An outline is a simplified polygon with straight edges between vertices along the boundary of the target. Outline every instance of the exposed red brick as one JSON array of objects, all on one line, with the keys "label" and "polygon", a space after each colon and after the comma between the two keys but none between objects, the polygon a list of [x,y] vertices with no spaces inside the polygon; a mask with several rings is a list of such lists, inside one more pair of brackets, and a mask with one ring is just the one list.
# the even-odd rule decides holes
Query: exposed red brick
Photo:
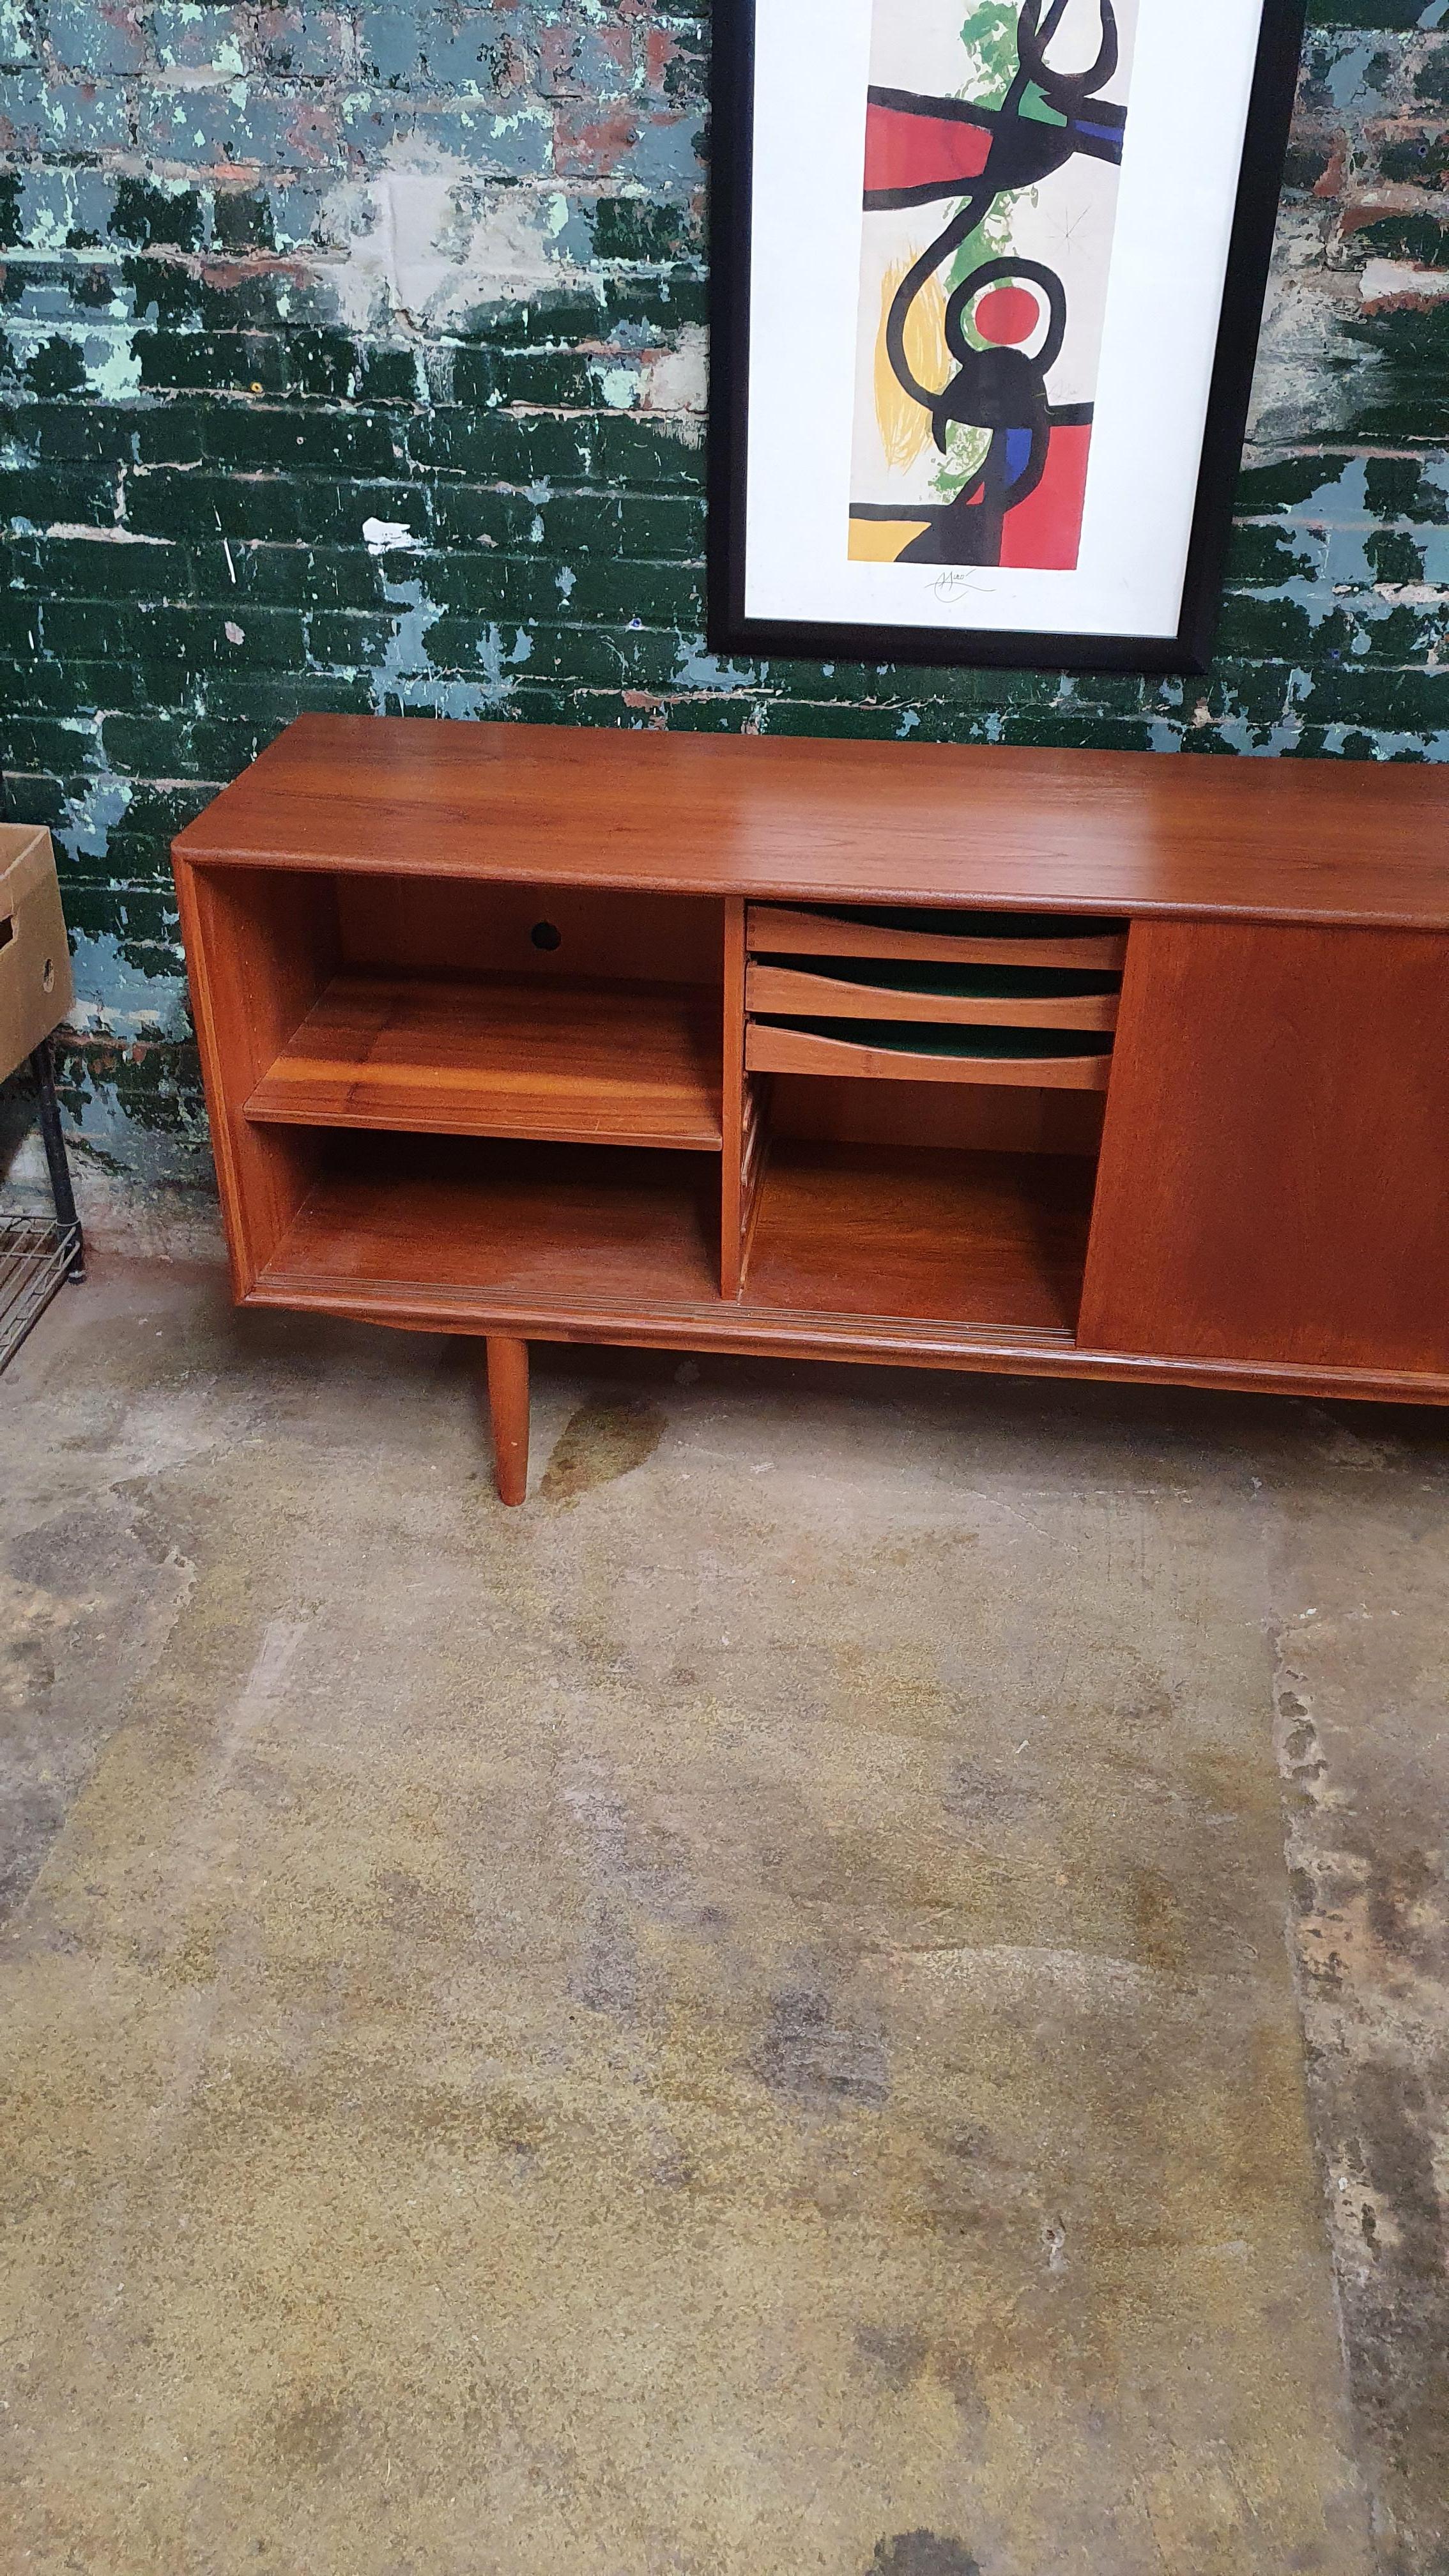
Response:
[{"label": "exposed red brick", "polygon": [[1332,199],[1342,195],[1348,164],[1348,137],[1341,131],[1334,136],[1329,164],[1315,186],[1313,193],[1317,198]]},{"label": "exposed red brick", "polygon": [[666,28],[654,25],[645,32],[645,71],[647,87],[652,93],[661,94],[665,91],[665,76],[670,65],[681,57],[682,49],[674,34]]},{"label": "exposed red brick", "polygon": [[1339,232],[1346,238],[1390,215],[1435,214],[1434,202],[1426,192],[1410,185],[1382,185],[1346,200],[1339,218]]},{"label": "exposed red brick", "polygon": [[287,126],[288,139],[298,151],[323,168],[334,165],[338,139],[338,118],[335,111],[300,103],[297,111]]},{"label": "exposed red brick", "polygon": [[634,65],[634,44],[632,28],[626,23],[599,29],[595,39],[601,53],[608,59],[627,77],[632,76]]},{"label": "exposed red brick", "polygon": [[575,69],[579,40],[577,31],[563,25],[554,25],[542,30],[539,40],[539,56],[544,88],[551,94],[581,95],[583,87]]},{"label": "exposed red brick", "polygon": [[555,117],[554,168],[560,176],[610,176],[638,141],[641,121],[635,112],[621,107],[600,118],[576,123],[565,110]]}]

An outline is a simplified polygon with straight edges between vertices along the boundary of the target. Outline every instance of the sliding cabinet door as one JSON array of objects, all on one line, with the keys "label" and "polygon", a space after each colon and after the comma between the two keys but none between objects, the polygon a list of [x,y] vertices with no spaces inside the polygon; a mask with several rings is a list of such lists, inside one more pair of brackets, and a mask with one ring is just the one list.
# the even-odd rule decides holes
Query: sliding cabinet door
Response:
[{"label": "sliding cabinet door", "polygon": [[1340,1370],[1449,1372],[1449,936],[1421,932],[1156,921],[1135,924],[1130,938],[1078,1336],[1083,1349]]}]

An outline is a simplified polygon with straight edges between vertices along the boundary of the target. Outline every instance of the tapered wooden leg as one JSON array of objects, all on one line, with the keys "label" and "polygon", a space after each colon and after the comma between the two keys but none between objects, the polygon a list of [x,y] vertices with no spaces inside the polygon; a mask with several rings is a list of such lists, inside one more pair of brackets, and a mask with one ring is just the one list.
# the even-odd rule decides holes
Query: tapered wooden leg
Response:
[{"label": "tapered wooden leg", "polygon": [[529,1379],[527,1342],[519,1339],[488,1336],[487,1341],[487,1375],[497,1491],[504,1505],[521,1505],[526,1497],[529,1444]]}]

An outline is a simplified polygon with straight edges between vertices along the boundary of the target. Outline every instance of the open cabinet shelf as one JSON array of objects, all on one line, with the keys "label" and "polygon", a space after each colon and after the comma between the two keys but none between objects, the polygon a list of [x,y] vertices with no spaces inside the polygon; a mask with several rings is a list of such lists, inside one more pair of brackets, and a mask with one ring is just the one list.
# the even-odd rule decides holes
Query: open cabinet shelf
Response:
[{"label": "open cabinet shelf", "polygon": [[761,1182],[742,1295],[748,1305],[1064,1334],[1074,1331],[1086,1254],[1095,1166],[1083,1156],[904,1148],[783,1138],[773,1143]]},{"label": "open cabinet shelf", "polygon": [[1093,1172],[1085,1157],[905,1149],[780,1139],[770,1149],[743,1295],[720,1299],[718,1171],[706,1158],[656,1150],[329,1131],[305,1140],[314,1164],[297,1206],[253,1293],[263,1304],[332,1304],[357,1313],[449,1321],[478,1307],[586,1323],[588,1318],[648,1313],[662,1326],[710,1321],[757,1342],[822,1317],[849,1324],[863,1342],[892,1340],[903,1326],[926,1326],[942,1340],[991,1332],[1069,1343],[1081,1285]]},{"label": "open cabinet shelf", "polygon": [[[750,1015],[749,977],[794,970],[751,964],[744,903],[657,904],[536,884],[504,888],[233,867],[183,881],[192,953],[210,961],[209,1005],[232,1051],[216,1129],[235,1207],[244,1295],[425,1320],[528,1312],[531,1330],[628,1315],[642,1329],[712,1314],[726,1340],[827,1319],[869,1344],[920,1326],[944,1341],[992,1332],[1069,1341],[1080,1301],[1102,1102],[1051,1077],[1107,1079],[1120,978],[1111,933],[1097,939],[1090,963],[1040,964],[1055,943],[991,918],[981,945],[1011,945],[1012,961],[852,958],[846,972],[890,1005],[1065,1013],[1060,1020],[883,1020],[873,1050],[851,1044],[859,1023],[844,1015],[785,1030]],[[811,997],[843,979],[812,954],[803,970]],[[783,1049],[780,1071],[761,1072],[757,1046],[774,1039]],[[818,1039],[824,1061],[804,1065],[787,1054]]]},{"label": "open cabinet shelf", "polygon": [[335,1134],[321,1138],[318,1168],[257,1284],[265,1303],[344,1296],[383,1306],[399,1297],[565,1309],[576,1303],[626,1306],[639,1300],[689,1308],[718,1297],[718,1172],[712,1162],[671,1152],[571,1146]]},{"label": "open cabinet shelf", "polygon": [[719,1151],[721,1143],[719,1002],[707,988],[628,982],[550,982],[505,976],[350,972],[336,974],[277,1053],[244,1105],[251,1121]]}]

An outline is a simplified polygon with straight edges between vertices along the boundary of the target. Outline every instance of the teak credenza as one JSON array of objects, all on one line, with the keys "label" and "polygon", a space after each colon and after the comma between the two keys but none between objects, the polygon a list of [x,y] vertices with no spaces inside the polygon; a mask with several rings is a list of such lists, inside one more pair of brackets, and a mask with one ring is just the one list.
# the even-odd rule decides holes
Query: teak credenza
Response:
[{"label": "teak credenza", "polygon": [[1449,1402],[1449,777],[1428,767],[829,742],[320,716],[298,720],[174,842],[180,907],[237,1299],[486,1338],[499,1493],[520,1502],[527,1477],[528,1339],[646,1345]]}]

